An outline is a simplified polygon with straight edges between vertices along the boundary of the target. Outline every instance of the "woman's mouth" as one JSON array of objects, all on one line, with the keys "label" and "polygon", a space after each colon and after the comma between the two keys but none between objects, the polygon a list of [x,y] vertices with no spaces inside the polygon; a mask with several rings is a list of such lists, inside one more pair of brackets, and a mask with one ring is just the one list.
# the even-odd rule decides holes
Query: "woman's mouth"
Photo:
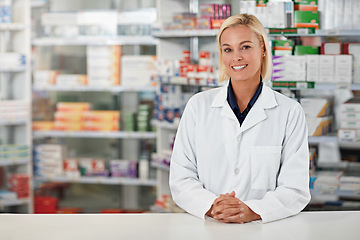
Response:
[{"label": "woman's mouth", "polygon": [[231,67],[235,70],[239,70],[244,68],[247,67],[247,64],[239,66],[233,66]]}]

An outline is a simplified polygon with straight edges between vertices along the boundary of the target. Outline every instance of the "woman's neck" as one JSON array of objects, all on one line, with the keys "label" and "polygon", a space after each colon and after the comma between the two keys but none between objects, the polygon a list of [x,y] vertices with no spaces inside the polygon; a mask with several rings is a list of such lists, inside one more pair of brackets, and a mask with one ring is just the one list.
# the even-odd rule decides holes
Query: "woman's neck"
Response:
[{"label": "woman's neck", "polygon": [[241,112],[243,112],[246,108],[251,99],[254,95],[259,85],[260,81],[260,77],[259,75],[258,80],[253,79],[251,80],[241,81],[231,80],[232,87],[236,98],[236,100]]}]

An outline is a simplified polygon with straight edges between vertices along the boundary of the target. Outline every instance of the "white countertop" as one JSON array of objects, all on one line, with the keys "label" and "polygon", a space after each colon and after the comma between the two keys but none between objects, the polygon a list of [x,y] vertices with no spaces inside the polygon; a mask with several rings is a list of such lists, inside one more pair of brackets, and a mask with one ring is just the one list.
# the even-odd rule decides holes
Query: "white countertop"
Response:
[{"label": "white countertop", "polygon": [[62,239],[70,240],[75,239],[98,239],[102,240],[115,239],[131,240],[136,239],[152,240],[183,239],[195,239],[199,240],[210,239],[222,240],[226,239],[287,240],[299,239],[306,240],[345,240],[360,239],[360,211],[345,211],[341,212],[304,212],[286,219],[266,224],[255,222],[244,224],[224,224],[209,218],[204,221],[188,214],[179,213],[147,214],[0,214],[0,239],[4,240],[15,239],[38,240],[49,239],[53,240]]}]

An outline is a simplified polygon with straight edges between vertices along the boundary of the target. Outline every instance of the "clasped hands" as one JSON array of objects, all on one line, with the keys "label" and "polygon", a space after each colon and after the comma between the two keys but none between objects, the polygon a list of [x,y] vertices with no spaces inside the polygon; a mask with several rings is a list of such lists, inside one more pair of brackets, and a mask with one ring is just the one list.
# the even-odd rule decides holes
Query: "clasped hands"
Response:
[{"label": "clasped hands", "polygon": [[233,191],[230,193],[222,194],[216,199],[206,215],[211,217],[221,222],[226,223],[238,223],[242,224],[248,222],[261,219],[260,215],[257,214],[250,209],[247,205],[237,198],[235,196],[235,192]]}]

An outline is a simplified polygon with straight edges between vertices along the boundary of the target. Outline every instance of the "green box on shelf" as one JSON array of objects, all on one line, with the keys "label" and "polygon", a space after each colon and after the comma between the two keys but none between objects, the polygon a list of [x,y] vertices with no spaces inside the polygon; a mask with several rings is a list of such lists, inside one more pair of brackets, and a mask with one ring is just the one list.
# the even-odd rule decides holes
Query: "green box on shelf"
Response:
[{"label": "green box on shelf", "polygon": [[295,11],[294,14],[294,26],[297,28],[301,28],[314,27],[312,28],[318,29],[319,27],[319,12],[317,11]]},{"label": "green box on shelf", "polygon": [[297,56],[312,54],[319,54],[319,47],[317,46],[308,46],[296,45],[294,49],[294,55],[299,55]]},{"label": "green box on shelf", "polygon": [[272,87],[277,88],[294,88],[305,89],[314,88],[315,84],[314,82],[303,82],[285,81],[272,81]]},{"label": "green box on shelf", "polygon": [[287,35],[296,34],[301,34],[305,35],[310,34],[315,34],[315,28],[268,28],[268,31],[269,35],[283,34]]}]

